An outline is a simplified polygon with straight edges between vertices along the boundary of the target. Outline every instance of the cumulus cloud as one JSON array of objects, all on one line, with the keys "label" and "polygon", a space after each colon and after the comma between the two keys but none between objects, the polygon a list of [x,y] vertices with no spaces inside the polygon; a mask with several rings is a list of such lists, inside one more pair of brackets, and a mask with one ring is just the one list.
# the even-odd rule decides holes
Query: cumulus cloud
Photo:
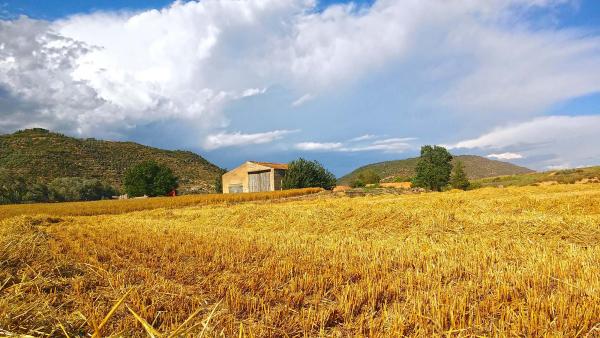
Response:
[{"label": "cumulus cloud", "polygon": [[503,151],[499,156],[510,156],[513,152],[523,157],[532,158],[536,161],[532,164],[540,169],[561,166],[571,167],[600,162],[600,152],[598,152],[598,144],[600,144],[600,116],[547,116],[520,123],[505,126],[491,131],[476,138],[458,142],[450,147],[454,149],[473,149]]},{"label": "cumulus cloud", "polygon": [[501,160],[505,160],[522,159],[523,157],[523,155],[516,153],[507,152],[503,153],[499,153],[497,154],[495,153],[487,155],[486,157]]},{"label": "cumulus cloud", "polygon": [[297,130],[276,130],[267,132],[246,134],[239,132],[229,133],[223,132],[207,135],[203,142],[203,147],[207,150],[212,150],[226,147],[250,145],[263,144],[272,142],[281,139],[286,135],[292,133],[297,132]]}]

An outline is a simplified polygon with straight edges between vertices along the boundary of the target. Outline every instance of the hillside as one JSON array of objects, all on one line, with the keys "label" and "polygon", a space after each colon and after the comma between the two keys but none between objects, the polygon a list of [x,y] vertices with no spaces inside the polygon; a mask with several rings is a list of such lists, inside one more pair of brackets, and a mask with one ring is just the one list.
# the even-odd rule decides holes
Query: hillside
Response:
[{"label": "hillside", "polygon": [[15,132],[14,134],[0,135],[0,169],[6,169],[23,176],[27,179],[46,182],[59,177],[74,177],[95,178],[119,188],[125,170],[135,164],[149,159],[169,166],[179,178],[180,186],[179,190],[183,193],[200,192],[212,192],[214,188],[214,182],[221,169],[198,155],[188,151],[171,151],[154,148],[131,142],[117,142],[92,139],[79,139],[37,128]]},{"label": "hillside", "polygon": [[[460,155],[454,157],[454,161],[459,160],[464,164],[466,173],[469,179],[475,179],[505,175],[510,175],[532,173],[535,171],[509,163],[495,160],[491,160],[480,156],[470,155]],[[359,168],[339,179],[338,183],[342,185],[349,185],[362,171],[373,170],[381,177],[383,182],[389,182],[393,181],[397,178],[400,180],[408,179],[414,175],[418,158],[409,158],[407,159],[381,162],[367,165]]]},{"label": "hillside", "polygon": [[595,167],[578,168],[523,174],[511,175],[483,178],[472,181],[472,183],[478,186],[485,187],[491,186],[494,187],[521,186],[541,184],[543,185],[560,184],[587,183],[596,183],[600,182],[600,166],[593,166]]}]

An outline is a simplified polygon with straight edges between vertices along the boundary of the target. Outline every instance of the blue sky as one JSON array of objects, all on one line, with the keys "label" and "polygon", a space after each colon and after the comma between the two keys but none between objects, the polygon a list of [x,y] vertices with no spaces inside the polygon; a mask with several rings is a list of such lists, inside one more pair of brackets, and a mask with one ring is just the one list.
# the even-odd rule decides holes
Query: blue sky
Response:
[{"label": "blue sky", "polygon": [[382,0],[361,2],[293,0],[210,0],[173,3],[169,1],[0,1],[0,133],[38,126],[75,136],[134,141],[158,147],[193,150],[223,167],[232,168],[245,160],[288,161],[300,156],[319,160],[340,176],[365,163],[416,156],[422,144],[443,144],[456,154],[476,154],[519,164],[540,170],[600,164],[600,2],[591,0],[404,1]]}]

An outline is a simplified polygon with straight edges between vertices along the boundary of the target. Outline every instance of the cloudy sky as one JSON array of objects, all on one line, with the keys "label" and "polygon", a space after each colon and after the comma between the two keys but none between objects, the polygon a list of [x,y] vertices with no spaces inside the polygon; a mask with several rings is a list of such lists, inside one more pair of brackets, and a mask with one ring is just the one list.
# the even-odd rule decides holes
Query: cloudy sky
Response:
[{"label": "cloudy sky", "polygon": [[600,0],[398,0],[344,1],[287,0],[115,1],[0,1],[0,134],[30,127],[43,127],[74,136],[134,141],[162,148],[192,150],[223,167],[232,168],[244,160],[288,161],[299,156],[319,160],[340,176],[365,163],[416,156],[422,144],[443,144],[456,154],[477,154],[524,165],[538,170],[600,164]]}]

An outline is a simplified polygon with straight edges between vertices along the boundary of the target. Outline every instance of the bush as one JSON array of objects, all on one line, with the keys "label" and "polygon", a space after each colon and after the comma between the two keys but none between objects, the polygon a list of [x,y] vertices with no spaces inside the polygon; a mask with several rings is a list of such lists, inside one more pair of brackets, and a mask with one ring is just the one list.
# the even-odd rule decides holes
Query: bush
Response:
[{"label": "bush", "polygon": [[28,184],[27,191],[24,196],[23,201],[26,202],[46,202],[50,201],[50,192],[49,187],[45,184],[39,183]]},{"label": "bush", "polygon": [[426,145],[421,148],[421,154],[416,167],[416,175],[413,181],[413,186],[425,188],[432,190],[439,191],[449,184],[452,167],[451,161],[453,156],[443,147]]},{"label": "bush", "polygon": [[124,186],[126,193],[133,197],[146,195],[147,196],[164,196],[166,195],[178,186],[178,180],[174,175],[172,171],[169,167],[157,163],[153,161],[147,161],[138,164],[128,169],[125,174],[124,181]]},{"label": "bush", "polygon": [[68,178],[58,178],[53,180],[48,186],[48,192],[49,200],[62,202],[69,201],[90,201],[95,200],[108,199],[117,194],[116,190],[97,179],[89,179],[77,177],[70,177]]},{"label": "bush", "polygon": [[4,204],[19,203],[22,201],[27,190],[25,180],[21,177],[10,172],[6,170],[0,170],[0,204]]},{"label": "bush", "polygon": [[295,189],[316,187],[320,187],[331,191],[336,185],[336,179],[334,175],[326,169],[317,161],[310,161],[300,158],[289,163],[288,168],[282,182],[283,189]]},{"label": "bush", "polygon": [[369,184],[377,184],[379,183],[381,179],[379,175],[374,171],[369,169],[362,172],[358,174],[358,180],[363,181],[364,185]]},{"label": "bush", "polygon": [[393,179],[393,182],[398,183],[407,182],[411,182],[415,179],[413,177],[407,176],[398,176]]},{"label": "bush", "polygon": [[351,182],[350,186],[353,188],[357,188],[364,187],[366,186],[365,182],[359,178]]}]

